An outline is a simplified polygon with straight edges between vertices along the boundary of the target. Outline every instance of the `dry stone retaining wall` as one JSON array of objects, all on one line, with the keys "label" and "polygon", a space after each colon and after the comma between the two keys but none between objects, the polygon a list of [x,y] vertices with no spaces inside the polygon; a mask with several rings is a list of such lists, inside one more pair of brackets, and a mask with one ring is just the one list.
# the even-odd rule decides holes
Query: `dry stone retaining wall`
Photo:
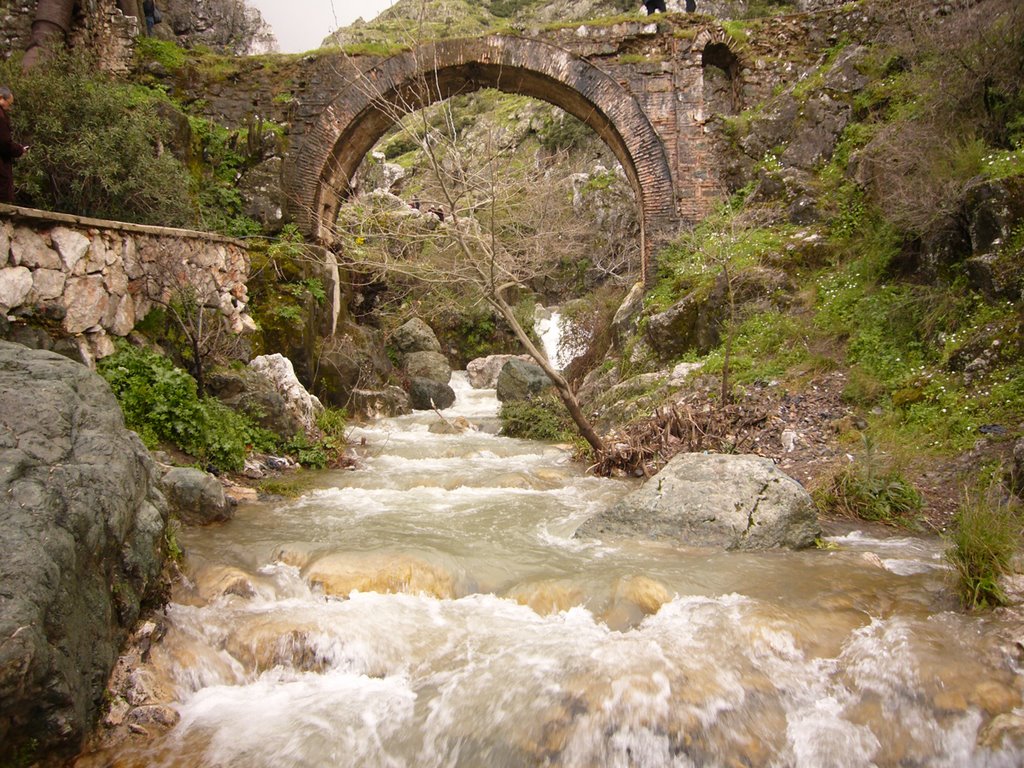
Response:
[{"label": "dry stone retaining wall", "polygon": [[29,317],[58,325],[62,334],[75,338],[85,360],[92,361],[114,352],[112,337],[125,337],[154,306],[167,303],[182,290],[191,290],[206,306],[217,307],[234,332],[243,334],[256,328],[246,312],[248,300],[246,282],[249,266],[249,256],[242,242],[206,233],[81,218],[0,205],[0,310],[13,321]]}]

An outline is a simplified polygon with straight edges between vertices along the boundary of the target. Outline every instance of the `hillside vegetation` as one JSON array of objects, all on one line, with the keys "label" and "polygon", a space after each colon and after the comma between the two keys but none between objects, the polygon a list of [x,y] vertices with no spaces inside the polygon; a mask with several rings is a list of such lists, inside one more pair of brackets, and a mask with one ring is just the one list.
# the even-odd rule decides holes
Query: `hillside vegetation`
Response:
[{"label": "hillside vegetation", "polygon": [[[823,512],[855,514],[890,523],[946,527],[968,493],[970,509],[991,485],[1020,492],[1020,440],[1024,417],[1024,348],[1021,269],[1024,255],[1024,9],[1009,0],[983,0],[955,13],[933,15],[893,5],[876,40],[839,40],[800,82],[737,116],[725,118],[724,128],[739,182],[729,201],[657,256],[658,276],[613,354],[583,387],[621,430],[622,463],[647,471],[680,447],[753,450],[774,455],[802,480],[816,486]],[[701,366],[684,384],[668,374],[681,361]]]}]

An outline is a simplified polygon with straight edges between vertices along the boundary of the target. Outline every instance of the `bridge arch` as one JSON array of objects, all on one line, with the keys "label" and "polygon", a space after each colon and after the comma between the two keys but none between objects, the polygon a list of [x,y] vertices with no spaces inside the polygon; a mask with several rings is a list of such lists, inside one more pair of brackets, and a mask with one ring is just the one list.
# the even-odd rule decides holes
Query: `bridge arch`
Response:
[{"label": "bridge arch", "polygon": [[584,59],[560,47],[535,39],[495,36],[434,42],[373,64],[347,82],[309,128],[295,158],[286,168],[285,187],[292,215],[306,234],[324,240],[349,189],[349,183],[366,154],[393,124],[395,112],[409,113],[452,96],[488,87],[544,100],[566,111],[590,126],[618,158],[634,191],[640,209],[641,239],[645,279],[653,246],[671,236],[678,223],[675,189],[665,146],[636,99],[613,78]]}]

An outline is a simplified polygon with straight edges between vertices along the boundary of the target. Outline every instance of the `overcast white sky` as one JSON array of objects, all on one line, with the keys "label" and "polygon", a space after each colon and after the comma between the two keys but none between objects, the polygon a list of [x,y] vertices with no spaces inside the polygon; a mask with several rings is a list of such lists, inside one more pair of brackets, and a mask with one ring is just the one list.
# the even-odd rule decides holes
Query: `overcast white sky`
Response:
[{"label": "overcast white sky", "polygon": [[368,21],[393,4],[394,0],[247,0],[249,5],[258,9],[266,22],[272,27],[279,44],[279,50],[284,53],[297,53],[317,48],[325,37],[339,27],[348,25],[360,17]]}]

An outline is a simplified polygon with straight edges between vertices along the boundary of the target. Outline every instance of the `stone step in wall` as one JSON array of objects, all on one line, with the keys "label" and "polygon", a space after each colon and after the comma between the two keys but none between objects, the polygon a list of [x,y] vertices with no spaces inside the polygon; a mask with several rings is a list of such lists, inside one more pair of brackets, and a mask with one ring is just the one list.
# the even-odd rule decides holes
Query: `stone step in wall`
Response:
[{"label": "stone step in wall", "polygon": [[114,352],[113,337],[125,337],[152,308],[166,304],[188,290],[205,306],[217,308],[234,333],[247,333],[256,328],[246,311],[249,256],[243,242],[208,233],[90,219],[0,204],[0,311],[10,323],[27,322],[73,340],[87,364]]}]

